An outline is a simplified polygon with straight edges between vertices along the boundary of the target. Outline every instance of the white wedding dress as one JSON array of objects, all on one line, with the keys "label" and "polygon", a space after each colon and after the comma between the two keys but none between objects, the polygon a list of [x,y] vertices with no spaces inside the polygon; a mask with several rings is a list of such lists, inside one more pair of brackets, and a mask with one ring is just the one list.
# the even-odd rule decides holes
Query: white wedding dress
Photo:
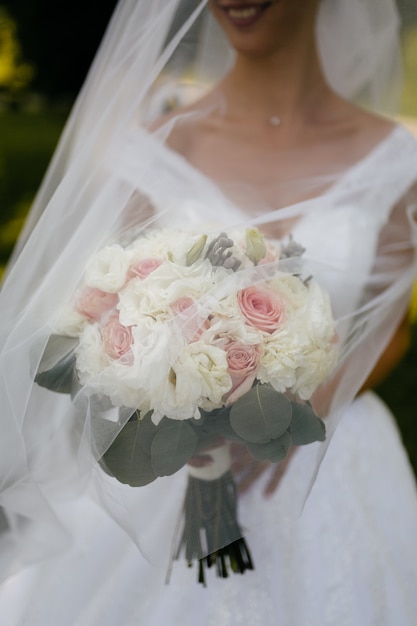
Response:
[{"label": "white wedding dress", "polygon": [[[165,583],[166,569],[154,567],[112,520],[85,496],[62,506],[61,517],[77,539],[67,552],[30,567],[9,579],[0,591],[0,619],[3,626],[308,626],[414,626],[417,622],[417,490],[393,417],[377,396],[369,392],[358,397],[345,412],[331,442],[301,517],[295,523],[290,511],[305,489],[307,469],[316,450],[316,444],[297,449],[277,490],[267,503],[259,487],[240,497],[240,520],[255,562],[255,570],[223,580],[210,571],[206,588],[196,583],[196,568],[188,568],[182,560],[174,561],[169,584]],[[337,257],[341,265],[355,263],[358,272],[369,273],[378,230],[390,211],[417,178],[417,143],[399,126],[383,142],[353,168],[327,194],[323,209],[300,220],[293,235],[317,255]],[[186,474],[183,470],[174,476],[137,490],[137,516],[146,511],[150,500],[159,502],[159,513],[150,526],[147,539],[156,538],[168,554],[176,519],[178,500],[184,489]],[[343,201],[373,171],[388,171],[400,153],[415,163],[413,179],[409,172],[400,177],[391,197],[378,197],[378,188],[360,205]],[[346,296],[343,281],[326,287],[339,291],[334,299],[340,303]]]}]

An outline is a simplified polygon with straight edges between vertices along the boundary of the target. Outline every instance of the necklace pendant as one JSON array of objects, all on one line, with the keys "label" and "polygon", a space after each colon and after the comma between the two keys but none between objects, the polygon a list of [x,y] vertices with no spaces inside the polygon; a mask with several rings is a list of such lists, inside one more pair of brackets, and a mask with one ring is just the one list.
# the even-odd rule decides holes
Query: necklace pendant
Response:
[{"label": "necklace pendant", "polygon": [[281,124],[281,120],[279,117],[275,116],[271,116],[269,120],[270,125],[276,127],[280,126]]}]

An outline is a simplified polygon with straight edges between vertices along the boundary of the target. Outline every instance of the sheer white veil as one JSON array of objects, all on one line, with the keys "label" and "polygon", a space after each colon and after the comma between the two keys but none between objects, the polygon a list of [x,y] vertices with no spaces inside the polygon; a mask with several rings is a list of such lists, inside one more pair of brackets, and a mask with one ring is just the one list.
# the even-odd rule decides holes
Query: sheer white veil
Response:
[{"label": "sheer white veil", "polygon": [[[186,77],[200,88],[194,91],[199,96],[202,89],[217,81],[227,72],[233,61],[233,53],[218,25],[206,7],[207,0],[192,2],[185,0],[159,0],[149,3],[124,0],[118,5],[85,84],[72,113],[47,175],[33,207],[14,257],[16,256],[68,167],[70,154],[79,156],[74,147],[78,137],[84,147],[98,140],[105,142],[141,110],[143,117],[157,117],[178,89],[178,82]],[[390,113],[397,113],[402,81],[401,58],[399,33],[400,21],[394,0],[322,0],[317,21],[317,38],[319,51],[325,74],[332,87],[346,99],[359,101],[375,110]],[[159,75],[164,77],[151,98],[149,91]],[[186,95],[193,95],[190,87]]]},{"label": "sheer white veil", "polygon": [[[0,495],[3,553],[1,576],[66,545],[68,537],[61,503],[77,495],[92,480],[97,497],[142,548],[143,522],[133,526],[134,490],[119,490],[92,461],[89,446],[94,431],[99,458],[124,425],[108,419],[99,433],[89,412],[81,420],[69,400],[35,386],[34,376],[62,307],[78,286],[90,256],[107,242],[116,242],[129,226],[143,229],[152,221],[173,227],[197,227],[201,219],[230,228],[247,223],[233,202],[213,183],[163,144],[172,122],[153,132],[147,130],[152,122],[172,106],[198,98],[226,73],[233,62],[233,52],[207,9],[205,0],[120,0],[84,86],[75,105],[12,258],[1,293],[0,384],[3,407],[1,416]],[[398,14],[393,0],[322,0],[316,30],[323,68],[331,87],[345,97],[380,111],[394,111],[401,84]],[[367,283],[352,274],[350,288],[368,296],[340,315],[342,332],[349,323],[349,340],[344,350],[346,376],[334,396],[334,415],[338,414],[354,396],[404,312],[415,269],[412,250],[416,242],[415,229],[403,213],[391,225],[399,238],[381,249],[377,274]],[[387,224],[391,207],[402,199],[416,178],[415,147],[410,144],[382,181],[374,177],[362,183],[355,193],[366,197],[385,192],[393,200],[385,212]],[[269,222],[305,213],[310,209],[307,202],[270,212]],[[149,204],[134,203],[137,196],[144,197],[156,207],[156,217],[149,217]],[[312,259],[312,266],[319,274],[322,261]],[[336,182],[332,172],[326,185]],[[315,463],[306,486],[318,467]],[[333,201],[331,193],[322,205]],[[362,340],[365,348],[357,350]]]}]

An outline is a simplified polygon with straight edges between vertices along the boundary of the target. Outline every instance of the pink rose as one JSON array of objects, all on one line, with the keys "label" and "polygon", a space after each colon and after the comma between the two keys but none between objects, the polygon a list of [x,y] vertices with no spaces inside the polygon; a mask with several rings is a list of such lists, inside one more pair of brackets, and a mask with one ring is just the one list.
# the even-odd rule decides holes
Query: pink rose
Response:
[{"label": "pink rose", "polygon": [[286,313],[285,302],[278,294],[267,288],[254,285],[238,292],[237,297],[239,306],[242,314],[248,323],[258,329],[265,332],[272,333],[282,326],[286,318]]},{"label": "pink rose", "polygon": [[112,315],[109,319],[102,331],[103,342],[106,353],[113,359],[119,359],[129,351],[133,342],[131,327],[126,327],[120,323],[118,315]]},{"label": "pink rose", "polygon": [[141,280],[147,277],[163,263],[163,260],[155,258],[148,258],[138,261],[131,265],[128,271],[127,276],[127,281],[133,278],[139,277]]},{"label": "pink rose", "polygon": [[226,345],[225,350],[227,355],[228,371],[232,381],[232,387],[227,397],[227,404],[231,404],[241,396],[250,390],[255,379],[259,364],[260,354],[260,348],[256,345],[244,345],[236,341],[231,341]]},{"label": "pink rose", "polygon": [[198,340],[204,331],[209,328],[210,324],[208,318],[202,318],[199,312],[196,304],[192,298],[188,297],[182,297],[171,304],[171,308],[175,314],[179,325],[184,336],[190,343]]},{"label": "pink rose", "polygon": [[76,303],[75,307],[78,312],[79,313],[91,321],[99,321],[104,314],[114,308],[118,302],[118,298],[117,294],[105,292],[97,288],[91,287],[85,287],[81,293]]}]

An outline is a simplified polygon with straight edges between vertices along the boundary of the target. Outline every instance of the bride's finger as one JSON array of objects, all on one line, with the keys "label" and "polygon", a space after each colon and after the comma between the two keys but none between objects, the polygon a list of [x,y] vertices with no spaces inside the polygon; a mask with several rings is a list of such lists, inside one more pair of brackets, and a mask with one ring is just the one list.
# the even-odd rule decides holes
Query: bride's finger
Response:
[{"label": "bride's finger", "polygon": [[277,465],[274,469],[271,477],[266,486],[264,491],[264,495],[271,496],[275,491],[278,486],[285,471],[285,467],[283,467],[283,462]]},{"label": "bride's finger", "polygon": [[295,448],[292,448],[287,455],[285,459],[277,464],[274,468],[270,479],[268,482],[264,491],[264,495],[269,496],[273,494],[277,488],[286,470],[294,452]]},{"label": "bride's finger", "polygon": [[231,469],[234,474],[239,474],[242,472],[246,471],[256,462],[253,457],[248,451],[246,447],[241,444],[236,443],[232,443],[230,447],[232,458],[232,462]]},{"label": "bride's finger", "polygon": [[238,486],[238,493],[241,494],[245,493],[259,478],[271,465],[269,461],[264,461],[253,464],[249,472],[239,481]]},{"label": "bride's finger", "polygon": [[197,454],[199,455],[195,455],[189,459],[187,464],[192,467],[198,468],[210,466],[213,462],[213,460],[212,456],[205,454]]}]

